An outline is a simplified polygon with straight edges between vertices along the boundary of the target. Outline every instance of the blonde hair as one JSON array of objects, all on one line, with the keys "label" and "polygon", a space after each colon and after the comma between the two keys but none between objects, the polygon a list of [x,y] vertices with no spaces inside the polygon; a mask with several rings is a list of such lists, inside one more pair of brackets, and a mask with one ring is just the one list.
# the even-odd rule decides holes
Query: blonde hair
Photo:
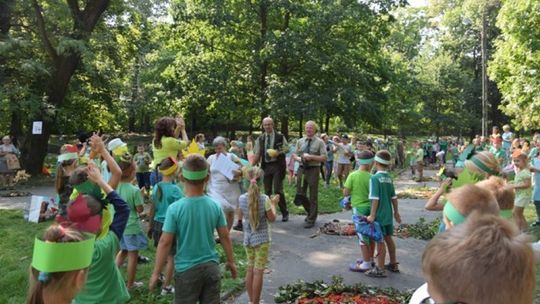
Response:
[{"label": "blonde hair", "polygon": [[479,182],[475,185],[491,192],[495,197],[499,206],[500,210],[506,210],[514,208],[514,201],[515,197],[514,192],[512,188],[508,187],[506,182],[503,178],[492,176],[488,179]]},{"label": "blonde hair", "polygon": [[447,196],[448,201],[451,202],[457,211],[466,217],[474,211],[478,211],[482,213],[489,214],[498,215],[499,209],[497,201],[494,195],[487,190],[474,185],[467,184],[457,188],[451,191]]},{"label": "blonde hair", "polygon": [[[29,277],[30,287],[28,292],[27,301],[28,304],[44,304],[43,295],[44,288],[46,289],[51,293],[57,294],[60,293],[66,293],[66,289],[69,290],[70,282],[72,280],[79,270],[48,273],[48,279],[45,283],[37,279],[40,273],[37,269],[30,267],[30,273]],[[65,228],[58,225],[53,225],[46,230],[42,238],[45,241],[59,243],[76,242],[84,240],[83,234],[77,230],[70,228]]]},{"label": "blonde hair", "polygon": [[244,171],[244,177],[250,181],[250,184],[247,195],[248,203],[248,217],[252,232],[256,231],[257,227],[258,227],[260,218],[259,213],[260,189],[258,185],[258,180],[262,175],[263,171],[259,167],[255,166],[249,168]]},{"label": "blonde hair", "polygon": [[474,212],[464,224],[438,235],[428,243],[422,258],[422,268],[429,286],[437,292],[442,297],[441,301],[449,302],[503,304],[510,303],[519,304],[532,303],[535,293],[535,258],[527,236],[519,233],[516,227],[498,216]]},{"label": "blonde hair", "polygon": [[[476,154],[470,159],[465,161],[464,167],[474,173],[481,174],[485,176],[488,175],[496,175],[500,173],[501,169],[498,161],[495,156],[491,153],[487,151],[483,151]],[[474,158],[482,164],[480,166],[474,162],[472,158]],[[487,172],[481,167],[485,167],[492,172]]]}]

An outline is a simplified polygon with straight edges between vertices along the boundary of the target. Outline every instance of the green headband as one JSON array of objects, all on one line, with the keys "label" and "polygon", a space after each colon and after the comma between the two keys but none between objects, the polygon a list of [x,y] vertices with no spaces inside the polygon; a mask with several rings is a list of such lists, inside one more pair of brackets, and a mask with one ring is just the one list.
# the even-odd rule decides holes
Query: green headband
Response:
[{"label": "green headband", "polygon": [[511,219],[513,216],[513,210],[511,209],[501,209],[499,212],[499,216],[506,219]]},{"label": "green headband", "polygon": [[497,175],[500,173],[491,169],[484,164],[481,160],[474,156],[469,160],[481,170],[491,175]]},{"label": "green headband", "polygon": [[103,196],[101,190],[101,188],[89,180],[86,181],[80,184],[74,186],[78,193],[83,194],[91,195],[95,198],[100,200]]},{"label": "green headband", "polygon": [[373,163],[374,159],[375,158],[370,158],[368,159],[359,159],[358,162],[360,165],[368,165]]},{"label": "green headband", "polygon": [[75,242],[67,242],[63,243],[53,242],[47,242],[36,238],[34,244],[33,256],[31,266],[41,272],[61,272],[70,271],[87,268],[91,265],[94,249],[95,237],[89,233],[86,240]]},{"label": "green headband", "polygon": [[390,165],[391,163],[391,161],[382,159],[381,157],[377,156],[375,156],[374,160],[379,163],[385,165]]},{"label": "green headband", "polygon": [[464,222],[465,221],[465,217],[456,209],[450,201],[447,201],[447,202],[444,207],[443,213],[454,225],[458,225]]},{"label": "green headband", "polygon": [[59,154],[57,162],[59,163],[70,160],[76,159],[78,158],[78,154],[76,153],[65,153],[60,155]]},{"label": "green headband", "polygon": [[185,168],[183,168],[182,171],[182,175],[185,179],[193,181],[201,180],[207,177],[208,175],[208,169],[206,169],[199,171],[192,171],[188,170]]}]

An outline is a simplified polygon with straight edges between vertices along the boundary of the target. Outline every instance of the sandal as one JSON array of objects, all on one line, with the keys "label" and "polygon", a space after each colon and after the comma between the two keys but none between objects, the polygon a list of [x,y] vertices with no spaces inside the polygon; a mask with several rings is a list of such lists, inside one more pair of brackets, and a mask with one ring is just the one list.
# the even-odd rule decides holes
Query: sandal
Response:
[{"label": "sandal", "polygon": [[370,267],[365,269],[361,268],[362,262],[358,263],[353,263],[349,265],[349,270],[353,272],[365,272],[370,270],[372,268]]},{"label": "sandal", "polygon": [[399,263],[389,263],[385,265],[385,268],[390,271],[395,273],[399,273],[400,272],[399,267],[398,268]]},{"label": "sandal", "polygon": [[365,272],[366,276],[378,278],[382,278],[387,276],[385,270],[383,269],[377,268],[379,267],[375,267],[369,270],[370,271]]}]

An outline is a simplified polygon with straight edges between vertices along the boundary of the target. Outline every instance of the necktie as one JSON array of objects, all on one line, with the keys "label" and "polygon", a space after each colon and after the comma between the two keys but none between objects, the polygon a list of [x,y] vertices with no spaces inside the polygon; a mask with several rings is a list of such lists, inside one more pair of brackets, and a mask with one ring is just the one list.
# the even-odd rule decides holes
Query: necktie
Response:
[{"label": "necktie", "polygon": [[309,154],[310,150],[311,143],[312,139],[310,137],[309,139],[308,137],[307,142],[306,148],[304,152]]},{"label": "necktie", "polygon": [[265,162],[269,162],[269,158],[270,158],[267,152],[266,151],[271,148],[270,145],[270,138],[267,133],[267,135],[265,135],[265,144],[266,142],[265,147],[266,147],[265,150]]}]

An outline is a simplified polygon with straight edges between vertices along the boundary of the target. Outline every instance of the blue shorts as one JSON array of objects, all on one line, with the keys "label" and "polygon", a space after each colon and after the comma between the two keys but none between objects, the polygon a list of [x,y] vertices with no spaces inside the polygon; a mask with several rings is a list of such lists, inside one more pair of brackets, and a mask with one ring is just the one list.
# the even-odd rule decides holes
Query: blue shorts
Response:
[{"label": "blue shorts", "polygon": [[141,233],[130,235],[123,235],[122,239],[120,241],[120,246],[121,250],[126,251],[137,251],[146,249],[148,245],[148,241],[145,235],[141,232]]}]

